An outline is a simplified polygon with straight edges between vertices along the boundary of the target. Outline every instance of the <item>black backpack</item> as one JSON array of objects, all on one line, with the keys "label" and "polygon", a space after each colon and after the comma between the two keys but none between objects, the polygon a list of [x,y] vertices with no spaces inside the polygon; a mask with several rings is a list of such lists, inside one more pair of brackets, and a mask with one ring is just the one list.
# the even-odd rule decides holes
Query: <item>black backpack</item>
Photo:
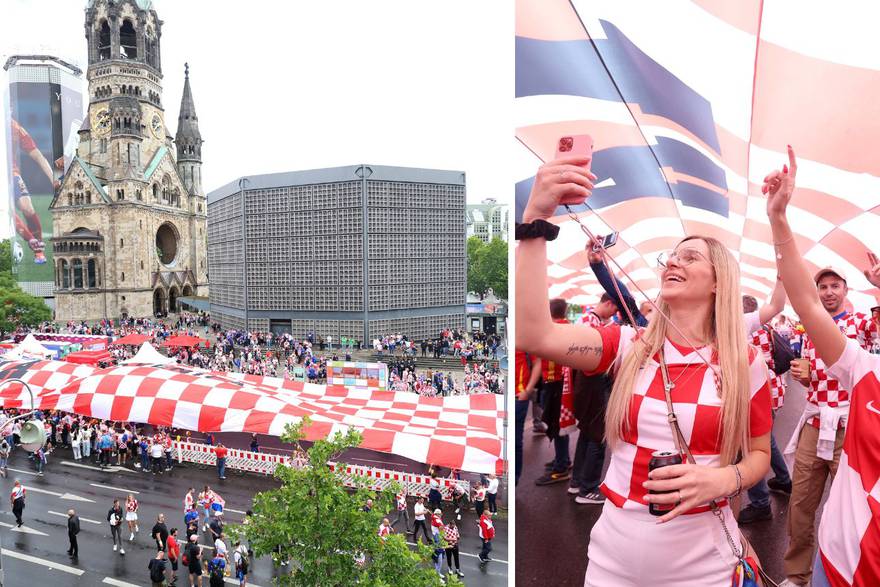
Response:
[{"label": "black backpack", "polygon": [[224,571],[218,565],[214,565],[211,571],[210,578],[210,586],[218,585],[222,586],[224,582]]},{"label": "black backpack", "polygon": [[158,559],[154,559],[150,561],[150,576],[151,580],[155,583],[162,583],[164,580],[164,565],[162,565]]}]

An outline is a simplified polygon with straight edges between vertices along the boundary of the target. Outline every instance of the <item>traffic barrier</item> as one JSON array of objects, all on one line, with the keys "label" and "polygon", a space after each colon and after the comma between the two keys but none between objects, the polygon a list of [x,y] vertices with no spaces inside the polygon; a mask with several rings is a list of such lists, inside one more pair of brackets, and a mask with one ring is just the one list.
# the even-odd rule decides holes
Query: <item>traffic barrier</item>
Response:
[{"label": "traffic barrier", "polygon": [[[356,487],[365,480],[368,488],[372,490],[383,491],[391,488],[392,483],[397,482],[404,490],[408,496],[427,497],[430,487],[430,476],[357,465],[346,465],[344,470],[339,469],[340,465],[332,462],[328,464],[331,469],[338,472],[347,487]],[[302,469],[307,463],[305,455],[294,454],[293,457],[271,453],[258,453],[237,449],[227,448],[226,467],[228,469],[268,475],[273,474],[280,464]],[[178,462],[187,462],[207,466],[216,466],[215,447],[211,445],[174,441],[173,446]],[[465,495],[470,495],[471,487],[469,481],[444,478],[438,480],[441,485],[440,491],[444,500],[451,500],[454,486],[459,486]]]}]

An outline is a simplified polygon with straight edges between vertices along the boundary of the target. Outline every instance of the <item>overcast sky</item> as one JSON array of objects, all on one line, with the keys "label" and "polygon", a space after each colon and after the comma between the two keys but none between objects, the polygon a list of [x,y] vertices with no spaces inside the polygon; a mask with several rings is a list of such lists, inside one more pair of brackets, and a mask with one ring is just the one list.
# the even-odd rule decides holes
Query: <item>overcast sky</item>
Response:
[{"label": "overcast sky", "polygon": [[[365,163],[461,170],[467,173],[468,202],[508,198],[510,183],[501,173],[513,144],[509,110],[513,94],[513,3],[497,0],[445,0],[436,3],[413,0],[248,0],[154,0],[153,4],[163,22],[162,37],[163,103],[171,135],[175,134],[186,61],[190,66],[190,79],[203,140],[203,182],[206,193],[242,175]],[[51,53],[86,69],[87,49],[83,28],[85,0],[1,0],[0,7],[0,49],[3,61],[12,54]],[[0,146],[0,176],[8,186],[6,140]],[[4,216],[8,205],[8,193],[0,203]],[[0,222],[3,237],[8,235],[7,222]],[[9,86],[3,71],[3,92]]]}]

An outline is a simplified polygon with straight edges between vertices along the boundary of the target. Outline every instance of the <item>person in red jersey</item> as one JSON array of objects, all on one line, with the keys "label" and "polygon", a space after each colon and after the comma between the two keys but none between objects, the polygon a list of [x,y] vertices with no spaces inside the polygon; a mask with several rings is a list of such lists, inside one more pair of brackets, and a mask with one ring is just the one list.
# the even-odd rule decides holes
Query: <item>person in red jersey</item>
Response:
[{"label": "person in red jersey", "polygon": [[[859,341],[841,331],[839,322],[829,313],[817,294],[798,248],[786,215],[787,207],[794,192],[797,164],[793,149],[788,146],[789,165],[766,176],[762,190],[768,196],[767,207],[779,271],[786,285],[790,300],[814,346],[816,355],[826,366],[828,376],[836,380],[849,394],[848,420],[838,467],[820,522],[818,534],[819,548],[811,578],[813,587],[874,587],[880,584],[880,358],[862,347]],[[875,287],[880,287],[880,263],[875,255],[868,253],[870,266],[864,275]],[[782,585],[800,585],[789,577]]]}]

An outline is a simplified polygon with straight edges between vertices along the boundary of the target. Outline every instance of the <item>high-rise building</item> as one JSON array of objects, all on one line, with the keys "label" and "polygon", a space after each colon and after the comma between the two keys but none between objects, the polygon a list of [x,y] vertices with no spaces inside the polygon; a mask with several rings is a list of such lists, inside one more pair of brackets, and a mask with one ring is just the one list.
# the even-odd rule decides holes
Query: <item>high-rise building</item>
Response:
[{"label": "high-rise building", "polygon": [[478,236],[483,242],[488,243],[494,238],[500,238],[506,242],[508,238],[508,205],[499,203],[494,198],[487,198],[479,204],[467,204],[467,237]]},{"label": "high-rise building", "polygon": [[3,66],[8,73],[8,92],[6,97],[5,120],[9,172],[10,216],[12,223],[13,272],[21,288],[28,293],[44,298],[50,307],[54,307],[54,260],[51,249],[46,247],[53,233],[53,222],[49,208],[54,196],[54,190],[75,154],[77,139],[83,116],[82,87],[82,71],[76,66],[54,56],[42,55],[14,55]]},{"label": "high-rise building", "polygon": [[187,68],[175,139],[167,129],[162,98],[162,76],[160,46],[162,23],[149,0],[89,0],[85,12],[85,27],[88,50],[88,114],[79,134],[80,140],[76,154],[52,203],[56,320],[133,316],[138,317],[176,311],[178,296],[207,295],[206,221],[207,205],[201,182],[201,139]]},{"label": "high-rise building", "polygon": [[298,336],[309,333],[338,340],[342,336],[368,342],[378,336],[401,333],[417,339],[436,336],[443,328],[464,328],[466,288],[465,215],[465,176],[463,172],[364,165],[243,177],[208,194],[208,252],[212,317],[226,328],[248,328],[252,331],[290,332]]}]

